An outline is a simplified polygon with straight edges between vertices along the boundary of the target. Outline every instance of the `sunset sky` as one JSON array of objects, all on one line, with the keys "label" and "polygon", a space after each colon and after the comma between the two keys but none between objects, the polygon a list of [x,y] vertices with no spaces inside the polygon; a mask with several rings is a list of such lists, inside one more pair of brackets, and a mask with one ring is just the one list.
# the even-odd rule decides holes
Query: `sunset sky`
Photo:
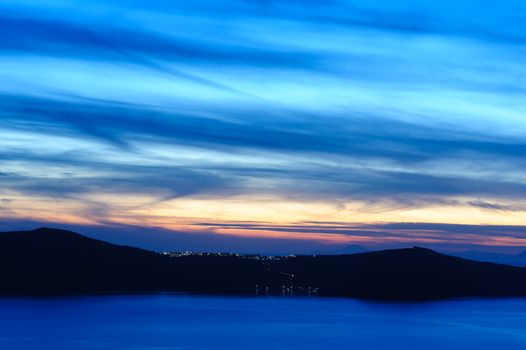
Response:
[{"label": "sunset sky", "polygon": [[247,252],[339,252],[354,244],[374,248],[417,245],[446,250],[479,249],[518,253],[526,248],[526,185],[526,2],[522,0],[491,1],[479,0],[361,0],[159,1],[155,0],[25,1],[3,0],[0,5],[0,207],[0,230],[31,229],[42,225],[72,229],[104,239],[158,249],[225,250]]}]

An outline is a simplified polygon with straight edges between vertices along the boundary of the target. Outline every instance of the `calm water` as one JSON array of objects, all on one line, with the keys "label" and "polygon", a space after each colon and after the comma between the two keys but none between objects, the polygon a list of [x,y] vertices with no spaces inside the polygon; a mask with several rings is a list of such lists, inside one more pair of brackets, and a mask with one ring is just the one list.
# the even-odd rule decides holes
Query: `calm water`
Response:
[{"label": "calm water", "polygon": [[344,299],[288,298],[239,298],[166,295],[144,296],[111,296],[47,299],[0,298],[0,349],[148,349],[157,350],[180,349],[414,349],[422,350],[469,349],[526,349],[526,300],[509,299],[481,300],[464,300],[405,304],[364,302]]}]

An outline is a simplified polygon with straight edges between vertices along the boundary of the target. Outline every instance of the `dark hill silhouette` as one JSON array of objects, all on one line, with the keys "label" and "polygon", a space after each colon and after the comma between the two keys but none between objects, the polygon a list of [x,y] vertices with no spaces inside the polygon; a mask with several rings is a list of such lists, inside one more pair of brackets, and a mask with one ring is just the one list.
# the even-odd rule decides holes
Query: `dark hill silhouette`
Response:
[{"label": "dark hill silhouette", "polygon": [[466,251],[451,253],[451,255],[467,259],[480,261],[491,262],[501,264],[516,266],[521,266],[526,267],[526,254],[522,253],[517,255],[511,254],[497,253],[474,250]]},{"label": "dark hill silhouette", "polygon": [[526,296],[526,269],[524,268],[468,260],[441,254],[428,249],[413,247],[415,248],[388,250],[339,256],[299,257],[293,260],[283,260],[276,268],[294,272],[298,283],[312,283],[322,290],[324,295],[380,299],[428,299],[454,297],[487,296]]},{"label": "dark hill silhouette", "polygon": [[209,256],[174,259],[152,252],[141,249],[116,245],[93,239],[68,231],[44,228],[31,231],[0,233],[0,293],[105,293],[167,291],[184,291],[208,293],[231,293],[244,294],[253,293],[257,278],[267,278],[268,273],[264,267],[252,261],[231,256],[227,257]]},{"label": "dark hill silhouette", "polygon": [[141,249],[115,245],[66,231],[44,228],[38,230],[6,233],[0,233],[0,294],[86,293],[118,293],[171,291],[253,295],[258,284],[260,294],[310,293],[325,296],[341,296],[363,298],[409,300],[477,296],[526,296],[526,268],[473,261],[441,254],[422,248],[399,249],[337,256],[302,256],[277,259],[259,259],[229,255],[195,255],[179,257],[170,257]]}]

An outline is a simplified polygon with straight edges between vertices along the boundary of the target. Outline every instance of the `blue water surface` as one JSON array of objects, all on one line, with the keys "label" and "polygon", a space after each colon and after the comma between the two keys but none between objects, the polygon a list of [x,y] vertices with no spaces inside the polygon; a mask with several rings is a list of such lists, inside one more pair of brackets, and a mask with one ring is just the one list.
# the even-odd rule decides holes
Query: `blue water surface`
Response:
[{"label": "blue water surface", "polygon": [[268,297],[253,298],[231,297],[213,297],[178,295],[128,295],[55,298],[0,298],[0,350],[17,349],[131,349],[135,350],[206,349],[401,349],[435,350],[454,349],[526,349],[526,299],[488,299],[456,300],[420,303],[390,303],[368,302],[349,299]]}]

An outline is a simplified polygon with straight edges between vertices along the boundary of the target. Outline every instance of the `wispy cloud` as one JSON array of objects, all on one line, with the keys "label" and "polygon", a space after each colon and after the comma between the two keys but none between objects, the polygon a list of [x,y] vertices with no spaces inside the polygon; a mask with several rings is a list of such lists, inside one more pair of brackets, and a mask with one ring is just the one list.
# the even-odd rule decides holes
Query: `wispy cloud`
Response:
[{"label": "wispy cloud", "polygon": [[[51,200],[72,218],[90,214],[98,223],[144,215],[137,207],[157,209],[165,203],[186,200],[218,201],[239,198],[247,202],[310,203],[313,220],[319,203],[328,204],[337,212],[352,215],[401,213],[400,220],[426,221],[431,212],[446,211],[446,220],[462,209],[471,223],[517,222],[524,208],[526,135],[525,111],[526,71],[523,61],[526,38],[523,30],[526,5],[520,1],[490,4],[480,1],[336,1],[241,1],[143,2],[96,1],[73,6],[68,1],[55,0],[43,3],[6,1],[0,6],[0,26],[11,34],[0,37],[0,178],[3,213],[22,218],[32,215],[21,203]],[[163,207],[163,220],[179,221],[178,214]],[[132,196],[130,203],[117,205],[118,197]],[[448,231],[453,240],[457,231]],[[220,218],[236,222],[236,217]]]}]

